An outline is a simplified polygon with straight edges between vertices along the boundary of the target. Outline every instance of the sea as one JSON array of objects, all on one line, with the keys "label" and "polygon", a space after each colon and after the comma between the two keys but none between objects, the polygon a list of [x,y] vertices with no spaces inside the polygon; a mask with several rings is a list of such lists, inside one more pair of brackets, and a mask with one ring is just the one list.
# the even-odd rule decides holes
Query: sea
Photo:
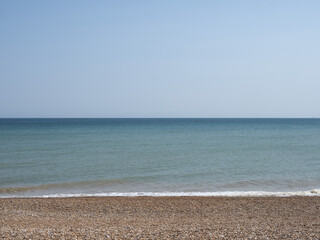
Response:
[{"label": "sea", "polygon": [[53,119],[9,119],[1,118],[0,123],[0,197],[66,197],[89,196],[269,196],[320,196],[320,119],[263,119],[181,118],[175,119],[171,118],[147,119],[143,118]]}]

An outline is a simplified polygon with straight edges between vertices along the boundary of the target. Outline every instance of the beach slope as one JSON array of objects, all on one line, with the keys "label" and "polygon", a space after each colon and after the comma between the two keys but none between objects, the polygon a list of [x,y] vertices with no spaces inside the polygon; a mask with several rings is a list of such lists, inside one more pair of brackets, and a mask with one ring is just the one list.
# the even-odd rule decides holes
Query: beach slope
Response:
[{"label": "beach slope", "polygon": [[79,197],[75,198],[30,198],[0,199],[0,239],[6,239],[251,239],[320,239],[320,197]]}]

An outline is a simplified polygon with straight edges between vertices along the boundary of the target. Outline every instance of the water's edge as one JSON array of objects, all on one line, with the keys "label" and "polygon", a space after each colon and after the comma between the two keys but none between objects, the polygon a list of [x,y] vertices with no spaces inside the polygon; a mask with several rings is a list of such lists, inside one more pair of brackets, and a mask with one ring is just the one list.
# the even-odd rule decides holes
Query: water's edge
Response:
[{"label": "water's edge", "polygon": [[0,198],[60,198],[83,197],[190,197],[250,197],[282,197],[303,196],[312,197],[310,196],[320,197],[320,189],[314,189],[306,191],[284,192],[277,192],[255,191],[236,191],[214,192],[113,192],[105,193],[83,194],[50,194],[46,195],[26,196],[9,195],[7,196],[0,196]]}]

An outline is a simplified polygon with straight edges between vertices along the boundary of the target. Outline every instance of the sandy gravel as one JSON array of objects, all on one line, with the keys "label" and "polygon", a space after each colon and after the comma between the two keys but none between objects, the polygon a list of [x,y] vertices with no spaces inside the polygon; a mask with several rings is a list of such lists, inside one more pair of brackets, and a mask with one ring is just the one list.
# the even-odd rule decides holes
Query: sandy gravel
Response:
[{"label": "sandy gravel", "polygon": [[61,198],[39,199],[0,199],[0,239],[320,239],[320,197],[228,197],[94,197],[84,198]]}]

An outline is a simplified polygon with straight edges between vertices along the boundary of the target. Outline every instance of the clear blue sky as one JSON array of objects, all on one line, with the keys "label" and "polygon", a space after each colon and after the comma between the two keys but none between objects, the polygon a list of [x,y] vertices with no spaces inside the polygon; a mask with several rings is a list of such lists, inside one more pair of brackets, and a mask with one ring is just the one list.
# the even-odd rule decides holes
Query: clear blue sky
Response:
[{"label": "clear blue sky", "polygon": [[320,117],[320,1],[297,1],[291,0],[253,1],[174,1],[170,0],[144,1],[42,1],[4,1],[0,1],[0,117]]}]

